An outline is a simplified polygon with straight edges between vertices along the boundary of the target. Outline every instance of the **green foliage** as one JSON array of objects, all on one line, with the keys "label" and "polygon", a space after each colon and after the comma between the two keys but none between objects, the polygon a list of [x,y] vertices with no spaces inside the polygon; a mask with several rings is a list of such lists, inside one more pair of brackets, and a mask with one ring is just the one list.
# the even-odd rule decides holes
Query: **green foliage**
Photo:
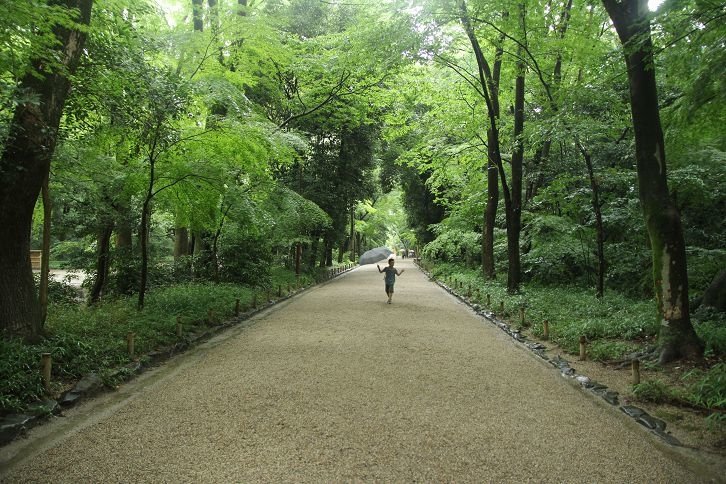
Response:
[{"label": "green foliage", "polygon": [[696,369],[689,372],[683,377],[688,384],[686,397],[688,401],[694,405],[704,408],[720,411],[726,411],[726,363],[721,362],[715,365],[706,371]]},{"label": "green foliage", "polygon": [[466,263],[469,266],[475,266],[481,259],[481,235],[473,232],[465,232],[458,230],[446,230],[434,240],[426,245],[423,250],[423,257],[434,261]]},{"label": "green foliage", "polygon": [[723,415],[726,408],[726,363],[718,363],[707,370],[694,369],[688,372],[683,376],[683,380],[686,384],[685,388],[681,389],[669,385],[661,380],[656,379],[646,381],[634,386],[633,393],[638,400],[657,404],[668,403],[692,406],[701,409],[706,409],[710,411],[706,421],[714,428],[722,428],[726,420]]},{"label": "green foliage", "polygon": [[[77,304],[51,305],[46,328],[49,334],[38,344],[27,344],[17,339],[0,339],[0,414],[21,410],[28,404],[41,398],[44,393],[39,367],[41,353],[50,352],[53,360],[52,377],[53,382],[72,382],[91,372],[95,372],[105,378],[130,360],[126,350],[126,334],[134,331],[136,354],[142,354],[176,342],[176,317],[180,316],[186,333],[198,331],[207,326],[208,311],[213,310],[215,322],[224,321],[233,314],[237,298],[243,309],[250,306],[257,291],[259,300],[263,299],[265,293],[247,286],[232,284],[188,283],[154,289],[149,292],[144,310],[138,311],[134,300],[125,297],[89,307]],[[293,272],[278,268],[272,270],[267,267],[266,287],[272,288],[294,286],[298,281]],[[304,274],[298,282],[309,285],[313,278]]]},{"label": "green foliage", "polygon": [[[74,287],[66,280],[57,280],[51,277],[48,282],[48,299],[50,304],[64,305],[77,304],[81,298],[81,294],[79,290]],[[40,283],[40,273],[34,273],[34,278],[36,287],[39,287]]]},{"label": "green foliage", "polygon": [[222,276],[225,281],[260,286],[268,285],[270,281],[270,271],[273,255],[269,238],[262,234],[248,234],[241,230],[227,231],[221,241],[221,249],[219,255]]},{"label": "green foliage", "polygon": [[692,314],[694,328],[697,334],[705,344],[705,355],[720,357],[726,355],[726,314],[718,312],[710,308],[701,307]]},{"label": "green foliage", "polygon": [[42,378],[39,370],[40,364],[40,352],[38,347],[26,345],[21,341],[16,339],[0,340],[0,414],[21,410],[25,405],[41,398],[44,393]]},{"label": "green foliage", "polygon": [[648,402],[659,404],[664,403],[671,403],[679,399],[679,394],[669,385],[661,380],[656,379],[643,382],[634,386],[633,393],[638,400]]},{"label": "green foliage", "polygon": [[587,277],[592,275],[593,268],[592,245],[594,238],[591,231],[563,217],[551,215],[541,215],[529,219],[525,226],[524,231],[523,244],[530,249],[522,253],[522,267],[523,273],[527,278],[540,283],[561,284],[567,284],[576,281],[587,281]]},{"label": "green foliage", "polygon": [[605,362],[620,359],[626,355],[635,351],[639,347],[635,344],[621,341],[601,340],[595,340],[588,345],[588,354],[589,358],[595,361],[601,361]]}]

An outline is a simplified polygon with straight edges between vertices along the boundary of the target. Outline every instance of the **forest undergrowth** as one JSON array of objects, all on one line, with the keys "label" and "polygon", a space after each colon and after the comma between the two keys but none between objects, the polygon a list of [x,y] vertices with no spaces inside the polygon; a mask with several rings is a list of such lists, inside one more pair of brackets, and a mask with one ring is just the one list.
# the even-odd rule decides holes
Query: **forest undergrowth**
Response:
[{"label": "forest undergrowth", "polygon": [[577,360],[579,356],[580,337],[584,336],[587,343],[587,358],[599,365],[598,372],[613,370],[609,376],[622,380],[623,368],[630,368],[631,359],[640,359],[646,376],[636,385],[628,384],[624,398],[633,403],[648,406],[663,406],[655,413],[674,424],[684,420],[683,411],[696,416],[696,427],[687,430],[709,432],[713,446],[726,451],[726,317],[722,314],[702,309],[692,313],[693,325],[706,347],[703,361],[681,361],[663,366],[657,364],[657,343],[658,325],[652,300],[634,299],[613,291],[607,291],[602,299],[596,298],[594,290],[577,286],[548,286],[533,284],[522,284],[519,294],[508,294],[505,279],[486,281],[480,271],[460,264],[440,263],[426,266],[427,271],[470,301],[490,310],[532,339],[544,342],[544,320],[548,322],[548,337],[546,341],[550,351],[561,353],[569,360]]}]

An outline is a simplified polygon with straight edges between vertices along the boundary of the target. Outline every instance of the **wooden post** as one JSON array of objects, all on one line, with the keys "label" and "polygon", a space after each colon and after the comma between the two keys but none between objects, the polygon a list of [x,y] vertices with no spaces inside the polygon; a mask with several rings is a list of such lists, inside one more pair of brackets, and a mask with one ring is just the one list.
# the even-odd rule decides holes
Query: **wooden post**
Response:
[{"label": "wooden post", "polygon": [[491,297],[489,293],[487,293],[486,296],[486,301],[487,307],[491,307]]},{"label": "wooden post", "polygon": [[503,314],[505,309],[505,305],[504,301],[501,301],[500,304],[500,313]]},{"label": "wooden post", "polygon": [[41,353],[41,371],[45,393],[49,393],[50,391],[51,372],[52,364],[51,353]]},{"label": "wooden post", "polygon": [[584,361],[587,359],[586,346],[587,341],[585,336],[584,335],[579,337],[579,345],[580,353],[579,357],[580,361]]},{"label": "wooden post", "polygon": [[236,299],[235,308],[235,316],[238,317],[240,313],[240,299]]},{"label": "wooden post", "polygon": [[525,322],[525,309],[524,307],[520,307],[519,309],[520,319],[520,325],[523,326],[524,326]]},{"label": "wooden post", "polygon": [[257,302],[257,295],[256,291],[253,295],[252,306],[254,308],[256,308],[258,303]]},{"label": "wooden post", "polygon": [[282,285],[278,285],[278,297],[282,297]]},{"label": "wooden post", "polygon": [[544,340],[548,340],[549,338],[549,322],[548,320],[544,320],[543,323],[543,338]]},{"label": "wooden post", "polygon": [[640,384],[640,362],[638,359],[634,359],[633,361],[632,359],[632,385],[636,385]]},{"label": "wooden post", "polygon": [[181,338],[182,336],[183,328],[181,320],[181,316],[177,316],[176,321],[176,334],[177,338]]},{"label": "wooden post", "polygon": [[129,355],[130,358],[134,358],[135,348],[135,333],[133,332],[128,332],[127,335],[127,351]]}]

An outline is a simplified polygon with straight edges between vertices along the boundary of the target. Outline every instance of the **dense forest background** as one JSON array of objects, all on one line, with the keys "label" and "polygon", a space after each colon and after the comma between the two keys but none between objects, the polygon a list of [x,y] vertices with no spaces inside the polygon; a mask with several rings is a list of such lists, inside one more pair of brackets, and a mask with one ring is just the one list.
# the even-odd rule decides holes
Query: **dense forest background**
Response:
[{"label": "dense forest background", "polygon": [[50,311],[43,275],[31,277],[29,250],[47,250],[46,265],[86,271],[84,299],[92,308],[131,298],[140,310],[155,291],[206,283],[275,288],[278,268],[303,278],[354,260],[365,250],[382,245],[415,252],[442,273],[459,273],[519,296],[534,288],[569,288],[604,304],[616,300],[624,306],[645,303],[652,313],[638,331],[605,331],[611,339],[660,338],[660,362],[704,355],[721,360],[726,348],[723,312],[726,226],[726,115],[726,4],[708,0],[646,1],[458,0],[347,2],[312,0],[91,0],[31,1],[7,4],[0,23],[0,226],[0,326],[9,341],[16,335],[32,339],[55,331],[67,302],[78,297],[51,284]]}]

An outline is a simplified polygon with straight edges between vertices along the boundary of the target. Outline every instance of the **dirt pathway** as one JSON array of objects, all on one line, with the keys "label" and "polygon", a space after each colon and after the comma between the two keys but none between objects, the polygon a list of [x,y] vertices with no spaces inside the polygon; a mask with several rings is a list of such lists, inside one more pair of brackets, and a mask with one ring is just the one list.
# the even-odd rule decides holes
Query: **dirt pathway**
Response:
[{"label": "dirt pathway", "polygon": [[530,354],[429,281],[407,260],[396,262],[408,270],[398,280],[393,304],[386,305],[382,277],[372,265],[360,268],[257,316],[251,326],[232,330],[103,397],[71,410],[66,417],[32,431],[30,438],[0,450],[0,466],[5,466],[2,482],[337,482],[343,481],[574,482],[707,482],[680,453],[669,449],[626,418],[565,382],[558,372]]}]

